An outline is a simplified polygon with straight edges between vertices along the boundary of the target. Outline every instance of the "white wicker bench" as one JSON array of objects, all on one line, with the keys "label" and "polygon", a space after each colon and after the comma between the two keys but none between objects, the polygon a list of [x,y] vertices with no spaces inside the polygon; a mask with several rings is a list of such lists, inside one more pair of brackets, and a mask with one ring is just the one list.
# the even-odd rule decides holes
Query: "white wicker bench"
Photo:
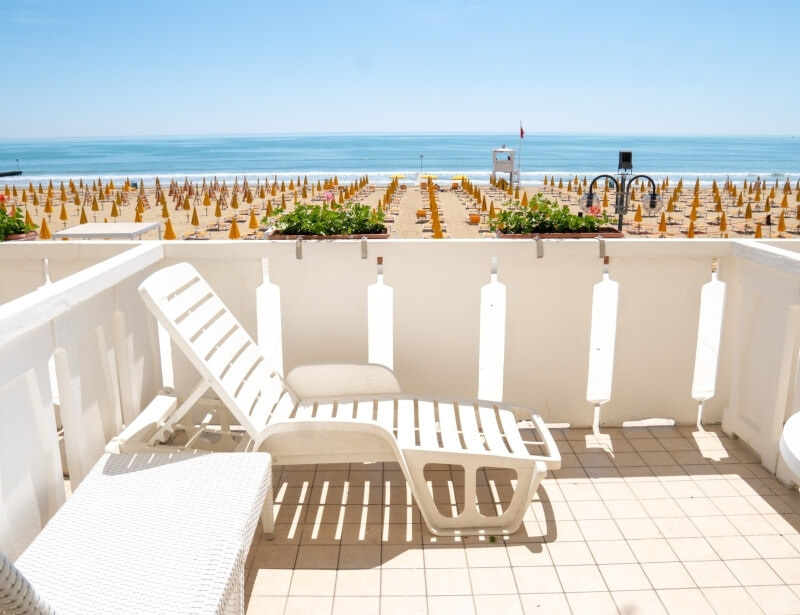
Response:
[{"label": "white wicker bench", "polygon": [[244,562],[260,516],[266,533],[272,533],[271,457],[268,453],[246,454],[232,453],[174,454],[104,455],[69,499],[13,565],[0,552],[0,614],[151,614],[244,613]]}]

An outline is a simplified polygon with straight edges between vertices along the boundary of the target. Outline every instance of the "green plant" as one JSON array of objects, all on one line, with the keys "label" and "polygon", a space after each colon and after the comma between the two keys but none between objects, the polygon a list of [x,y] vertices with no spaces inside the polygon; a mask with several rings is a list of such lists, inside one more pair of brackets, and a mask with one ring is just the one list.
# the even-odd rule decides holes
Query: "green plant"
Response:
[{"label": "green plant", "polygon": [[25,218],[20,208],[16,209],[13,215],[8,213],[2,208],[0,208],[0,241],[4,241],[8,236],[27,233],[36,229],[36,225],[30,225],[26,224]]},{"label": "green plant", "polygon": [[605,211],[600,215],[580,215],[572,213],[566,205],[561,206],[556,202],[548,200],[539,192],[530,200],[528,207],[521,207],[519,201],[498,214],[490,223],[490,230],[508,234],[567,233],[594,232],[599,231],[601,226],[612,223]]},{"label": "green plant", "polygon": [[368,205],[349,203],[341,206],[330,206],[297,204],[294,210],[283,214],[277,217],[274,226],[279,233],[285,235],[348,235],[381,234],[387,232],[382,211],[371,209]]}]

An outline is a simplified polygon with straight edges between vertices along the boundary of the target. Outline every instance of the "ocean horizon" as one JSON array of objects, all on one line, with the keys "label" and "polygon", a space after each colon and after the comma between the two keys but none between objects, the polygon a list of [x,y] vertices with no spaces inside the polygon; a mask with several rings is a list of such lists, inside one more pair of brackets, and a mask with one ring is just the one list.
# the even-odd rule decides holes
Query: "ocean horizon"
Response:
[{"label": "ocean horizon", "polygon": [[411,181],[420,172],[436,174],[445,183],[453,174],[462,174],[479,184],[489,183],[493,148],[512,147],[521,163],[522,184],[539,184],[545,176],[588,176],[616,172],[619,150],[632,151],[634,174],[648,174],[658,181],[666,177],[700,178],[703,184],[730,179],[737,182],[758,178],[797,181],[800,177],[800,139],[794,136],[716,135],[637,135],[590,133],[527,133],[521,141],[518,133],[423,133],[315,134],[145,136],[120,137],[0,139],[0,171],[22,170],[22,176],[0,178],[0,183],[26,185],[31,182],[104,179],[141,181],[150,185],[156,178],[199,181],[216,177],[219,181],[247,177],[250,182],[264,177],[272,181],[307,176],[311,181],[336,176],[345,184],[367,175],[374,184],[387,184],[393,174],[405,174]]}]

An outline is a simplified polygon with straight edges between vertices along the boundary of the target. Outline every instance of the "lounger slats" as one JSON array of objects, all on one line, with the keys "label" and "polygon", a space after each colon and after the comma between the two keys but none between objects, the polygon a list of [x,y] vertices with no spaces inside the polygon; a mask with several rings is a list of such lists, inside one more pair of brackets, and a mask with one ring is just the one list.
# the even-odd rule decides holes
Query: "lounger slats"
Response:
[{"label": "lounger slats", "polygon": [[263,361],[259,356],[258,363],[250,374],[246,378],[240,390],[236,396],[237,402],[252,415],[256,401],[262,393],[263,388],[263,384],[266,378],[266,375],[263,368]]},{"label": "lounger slats", "polygon": [[478,406],[481,429],[484,437],[485,443],[492,452],[505,455],[509,453],[509,451],[500,432],[495,408],[482,404]]},{"label": "lounger slats", "polygon": [[397,409],[397,437],[398,443],[401,448],[410,448],[416,446],[415,427],[415,405],[414,400],[406,399],[398,400]]},{"label": "lounger slats", "polygon": [[433,402],[428,400],[418,400],[417,404],[418,412],[418,423],[420,447],[432,449],[438,449],[439,445],[436,430],[436,425],[435,408]]},{"label": "lounger slats", "polygon": [[242,383],[248,378],[250,373],[255,367],[258,361],[262,360],[262,356],[257,346],[248,340],[241,353],[237,354],[228,366],[222,378],[222,383],[238,396],[237,390],[243,388]]},{"label": "lounger slats", "polygon": [[379,400],[377,403],[377,422],[392,435],[395,435],[395,402],[392,398],[391,400]]},{"label": "lounger slats", "polygon": [[319,419],[329,419],[333,418],[334,414],[334,402],[322,402],[317,404],[315,416]]},{"label": "lounger slats", "polygon": [[452,451],[459,451],[463,450],[463,446],[459,436],[459,429],[456,417],[456,408],[452,403],[438,402],[437,407],[440,426],[440,432],[445,449]]},{"label": "lounger slats", "polygon": [[500,410],[500,417],[506,439],[514,455],[527,456],[529,453],[519,432],[513,412],[506,410]]},{"label": "lounger slats", "polygon": [[371,422],[375,420],[374,416],[375,406],[375,402],[371,401],[362,401],[358,403],[356,410],[356,420],[362,421]]},{"label": "lounger slats", "polygon": [[239,325],[230,313],[226,311],[218,318],[198,337],[194,340],[194,347],[198,355],[205,359],[211,352],[225,337],[232,330],[239,327]]},{"label": "lounger slats", "polygon": [[224,311],[224,306],[217,300],[210,298],[201,303],[190,313],[177,326],[187,339],[192,340],[196,339],[198,335],[202,336],[204,333],[203,329],[207,328],[214,319]]},{"label": "lounger slats", "polygon": [[468,405],[464,403],[458,403],[457,408],[458,416],[460,423],[465,444],[468,450],[472,452],[483,452],[486,450],[481,437],[476,418],[476,408],[472,405]]},{"label": "lounger slats", "polygon": [[343,402],[341,401],[337,403],[335,416],[337,419],[348,420],[353,420],[356,407],[360,404],[357,402],[345,401]]},{"label": "lounger slats", "polygon": [[210,288],[202,280],[197,279],[183,289],[177,294],[171,297],[166,298],[162,305],[165,313],[170,319],[178,321],[186,312],[206,296],[212,294]]},{"label": "lounger slats", "polygon": [[206,363],[211,374],[219,374],[232,362],[235,357],[242,349],[245,344],[252,343],[247,334],[241,328],[237,328],[217,347]]}]

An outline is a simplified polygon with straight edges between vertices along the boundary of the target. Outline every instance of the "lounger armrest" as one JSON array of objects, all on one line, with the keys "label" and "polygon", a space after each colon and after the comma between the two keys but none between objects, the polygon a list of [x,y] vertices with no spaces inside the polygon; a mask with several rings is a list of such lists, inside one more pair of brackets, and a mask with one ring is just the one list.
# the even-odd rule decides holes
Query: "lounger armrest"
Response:
[{"label": "lounger armrest", "polygon": [[317,364],[300,366],[292,370],[285,378],[286,384],[301,398],[333,397],[345,395],[355,396],[368,395],[395,394],[400,392],[399,382],[393,372],[385,366],[376,364],[346,364]]}]

